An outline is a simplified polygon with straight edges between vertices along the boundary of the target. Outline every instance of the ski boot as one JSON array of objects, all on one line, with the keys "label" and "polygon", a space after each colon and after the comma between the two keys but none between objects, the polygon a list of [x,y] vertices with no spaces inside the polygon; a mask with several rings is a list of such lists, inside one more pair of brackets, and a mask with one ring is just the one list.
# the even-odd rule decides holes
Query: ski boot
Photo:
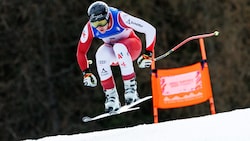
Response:
[{"label": "ski boot", "polygon": [[120,108],[120,103],[118,94],[116,88],[114,88],[105,90],[104,91],[106,97],[105,106],[105,112],[109,112],[108,113],[116,111]]},{"label": "ski boot", "polygon": [[125,104],[128,105],[138,100],[139,100],[139,99],[137,91],[137,83],[134,77],[133,79],[129,80],[125,80],[124,83],[124,87],[125,91],[124,95],[125,99]]}]

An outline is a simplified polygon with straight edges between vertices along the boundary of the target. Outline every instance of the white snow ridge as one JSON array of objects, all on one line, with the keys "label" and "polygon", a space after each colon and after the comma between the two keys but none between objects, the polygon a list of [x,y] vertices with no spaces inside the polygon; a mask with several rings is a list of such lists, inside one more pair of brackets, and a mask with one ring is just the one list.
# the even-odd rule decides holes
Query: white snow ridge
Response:
[{"label": "white snow ridge", "polygon": [[[229,112],[220,113],[213,115],[209,115],[201,117],[169,121],[156,124],[140,125],[128,128],[122,128],[96,132],[76,134],[77,135],[61,135],[41,138],[36,141],[250,141],[250,108],[248,109],[242,109],[236,110]],[[33,140],[25,140],[28,141],[35,141]]]}]

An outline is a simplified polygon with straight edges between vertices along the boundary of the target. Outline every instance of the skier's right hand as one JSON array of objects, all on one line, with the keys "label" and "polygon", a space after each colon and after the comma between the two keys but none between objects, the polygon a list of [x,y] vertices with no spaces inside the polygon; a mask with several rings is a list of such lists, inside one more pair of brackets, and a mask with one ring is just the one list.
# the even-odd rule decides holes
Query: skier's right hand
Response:
[{"label": "skier's right hand", "polygon": [[84,86],[93,87],[97,86],[97,80],[94,74],[89,71],[91,70],[88,69],[84,71],[83,72],[83,82]]}]

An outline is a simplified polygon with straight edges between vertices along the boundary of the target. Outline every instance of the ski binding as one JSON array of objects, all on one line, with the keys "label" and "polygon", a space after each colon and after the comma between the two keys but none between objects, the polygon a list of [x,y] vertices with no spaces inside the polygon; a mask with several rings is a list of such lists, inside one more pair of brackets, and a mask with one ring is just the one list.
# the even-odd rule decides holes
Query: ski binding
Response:
[{"label": "ski binding", "polygon": [[131,104],[122,106],[119,110],[113,112],[101,114],[102,115],[98,115],[92,118],[87,116],[84,116],[82,119],[83,122],[86,122],[93,121],[104,118],[111,116],[117,115],[120,114],[127,112],[128,112],[140,109],[140,107],[133,107],[139,104],[152,98],[152,96],[147,96],[143,98],[142,98]]}]

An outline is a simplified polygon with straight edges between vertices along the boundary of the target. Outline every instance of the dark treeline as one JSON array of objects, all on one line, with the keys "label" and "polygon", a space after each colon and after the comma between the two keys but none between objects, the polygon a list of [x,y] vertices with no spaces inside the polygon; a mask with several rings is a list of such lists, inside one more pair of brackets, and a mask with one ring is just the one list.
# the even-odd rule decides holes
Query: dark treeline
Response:
[{"label": "dark treeline", "polygon": [[[86,10],[93,1],[79,0],[36,0],[27,0],[23,1],[13,0],[0,0],[0,86],[0,140],[17,140],[31,138],[38,138],[50,135],[80,133],[113,128],[124,127],[153,122],[152,109],[152,102],[146,102],[140,111],[130,113],[86,124],[81,123],[81,116],[86,115],[95,115],[104,111],[104,96],[100,84],[95,88],[89,88],[83,87],[81,73],[76,61],[76,48],[83,27],[87,20]],[[157,28],[157,41],[155,51],[157,57],[176,45],[189,36],[194,35],[213,32],[216,30],[220,31],[220,36],[205,39],[208,62],[217,112],[221,112],[250,107],[250,89],[249,85],[250,77],[250,65],[249,61],[250,47],[250,4],[249,0],[233,0],[229,1],[205,0],[177,0],[173,1],[167,0],[125,0],[121,1],[115,0],[105,1],[110,5],[121,9],[135,16],[145,19]],[[157,67],[162,68],[177,67],[193,63],[200,59],[199,49],[197,41],[193,41],[161,61],[157,62]],[[194,106],[176,109],[160,110],[160,121],[164,121],[185,118],[210,114],[207,102]],[[140,96],[145,96],[151,94],[150,69],[141,70],[135,65]],[[113,68],[122,103],[123,86],[118,68]],[[89,58],[93,58],[97,47],[101,44],[100,40],[95,40],[88,54]],[[94,63],[91,68],[97,76]],[[137,33],[141,37],[144,42],[144,35]]]}]

